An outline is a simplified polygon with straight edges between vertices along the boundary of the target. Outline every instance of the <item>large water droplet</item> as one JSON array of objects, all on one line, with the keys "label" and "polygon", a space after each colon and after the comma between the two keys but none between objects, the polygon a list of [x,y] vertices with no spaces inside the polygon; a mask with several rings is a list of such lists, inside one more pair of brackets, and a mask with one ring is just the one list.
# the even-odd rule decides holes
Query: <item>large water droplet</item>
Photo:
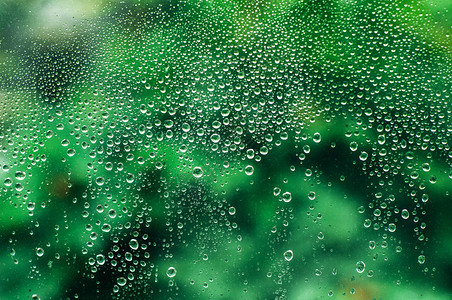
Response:
[{"label": "large water droplet", "polygon": [[358,261],[356,264],[356,271],[359,273],[363,273],[365,269],[365,263],[362,261]]},{"label": "large water droplet", "polygon": [[203,176],[203,171],[201,167],[195,167],[193,170],[193,175],[195,178],[199,178]]},{"label": "large water droplet", "polygon": [[287,261],[291,261],[293,258],[293,252],[292,250],[288,250],[284,252],[284,259]]},{"label": "large water droplet", "polygon": [[130,248],[134,250],[137,250],[139,246],[139,244],[137,240],[135,239],[131,239],[129,243]]},{"label": "large water droplet", "polygon": [[285,192],[284,194],[283,192],[282,198],[284,202],[290,202],[292,200],[292,196],[290,192]]},{"label": "large water droplet", "polygon": [[25,179],[26,175],[26,173],[21,171],[17,171],[16,173],[15,171],[15,177],[17,180],[21,180]]},{"label": "large water droplet", "polygon": [[170,278],[174,277],[175,276],[177,271],[176,270],[174,267],[169,267],[166,273],[166,275]]},{"label": "large water droplet", "polygon": [[249,176],[251,176],[252,175],[254,171],[254,167],[250,165],[249,165],[245,167],[245,174]]},{"label": "large water droplet", "polygon": [[314,133],[313,137],[313,141],[316,143],[320,143],[321,141],[321,134],[317,132],[315,133]]}]

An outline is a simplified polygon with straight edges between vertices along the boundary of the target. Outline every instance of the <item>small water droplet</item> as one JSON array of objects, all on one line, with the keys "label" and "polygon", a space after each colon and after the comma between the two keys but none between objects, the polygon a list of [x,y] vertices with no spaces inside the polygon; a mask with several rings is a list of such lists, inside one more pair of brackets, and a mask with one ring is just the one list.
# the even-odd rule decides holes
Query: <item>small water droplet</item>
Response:
[{"label": "small water droplet", "polygon": [[292,250],[288,250],[284,252],[284,259],[287,261],[291,261],[293,258],[293,252]]}]

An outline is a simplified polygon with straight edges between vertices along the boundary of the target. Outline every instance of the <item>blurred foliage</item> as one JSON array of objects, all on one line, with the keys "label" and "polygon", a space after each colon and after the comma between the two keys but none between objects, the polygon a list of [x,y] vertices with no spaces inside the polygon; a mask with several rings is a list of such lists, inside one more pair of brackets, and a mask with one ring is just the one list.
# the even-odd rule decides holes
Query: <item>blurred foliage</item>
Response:
[{"label": "blurred foliage", "polygon": [[155,299],[323,299],[450,299],[452,295],[452,253],[449,185],[452,179],[450,139],[451,24],[448,3],[401,1],[184,1],[129,1],[71,3],[63,1],[7,1],[0,4],[0,158],[1,206],[0,299]]}]

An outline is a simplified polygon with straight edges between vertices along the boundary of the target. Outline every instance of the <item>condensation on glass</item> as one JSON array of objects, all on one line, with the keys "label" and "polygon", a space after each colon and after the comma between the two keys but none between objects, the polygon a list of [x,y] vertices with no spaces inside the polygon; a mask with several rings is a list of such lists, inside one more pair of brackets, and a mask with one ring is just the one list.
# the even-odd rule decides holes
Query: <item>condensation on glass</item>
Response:
[{"label": "condensation on glass", "polygon": [[0,261],[0,299],[336,299],[449,299],[451,295],[451,202],[449,189],[452,185],[451,106],[452,53],[450,3],[423,1],[329,1],[297,0],[221,1],[215,0],[82,2],[52,1],[4,2],[0,7],[0,234],[2,242]]}]

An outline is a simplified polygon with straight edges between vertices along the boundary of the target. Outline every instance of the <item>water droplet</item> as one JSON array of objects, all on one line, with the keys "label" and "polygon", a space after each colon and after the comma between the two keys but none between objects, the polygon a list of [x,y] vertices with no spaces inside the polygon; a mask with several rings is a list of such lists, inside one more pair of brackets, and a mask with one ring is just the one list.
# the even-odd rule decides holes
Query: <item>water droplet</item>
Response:
[{"label": "water droplet", "polygon": [[234,215],[236,212],[236,211],[235,207],[231,206],[229,209],[229,213],[230,215]]},{"label": "water droplet", "polygon": [[115,218],[117,214],[115,210],[114,209],[110,209],[108,213],[109,217],[113,219],[114,218]]},{"label": "water droplet", "polygon": [[291,261],[293,258],[293,252],[292,250],[288,250],[284,252],[284,259],[287,261]]},{"label": "water droplet", "polygon": [[105,182],[105,179],[102,177],[97,177],[96,179],[96,183],[98,186],[102,186]]},{"label": "water droplet", "polygon": [[362,151],[359,157],[360,160],[362,161],[366,161],[368,157],[368,153],[364,151]]},{"label": "water droplet", "polygon": [[127,251],[124,255],[125,260],[128,261],[132,261],[133,257],[132,253],[128,252]]},{"label": "water droplet", "polygon": [[119,286],[123,286],[127,283],[127,279],[123,277],[119,277],[118,279],[117,277],[117,283]]},{"label": "water droplet", "polygon": [[21,171],[17,171],[16,173],[15,171],[15,177],[17,180],[21,180],[25,179],[26,175],[26,173]]},{"label": "water droplet", "polygon": [[254,167],[250,165],[249,165],[245,167],[245,174],[249,176],[251,176],[252,175],[254,171]]},{"label": "water droplet", "polygon": [[111,225],[110,225],[106,223],[102,225],[101,230],[104,232],[110,232],[111,230]]},{"label": "water droplet", "polygon": [[354,141],[353,140],[350,144],[350,150],[354,152],[355,151],[358,149],[358,143]]},{"label": "water droplet", "polygon": [[218,143],[220,140],[221,139],[219,134],[214,133],[214,134],[211,135],[211,141],[214,143]]},{"label": "water droplet", "polygon": [[126,177],[126,182],[129,183],[129,184],[134,182],[134,180],[135,176],[133,174],[129,173],[128,173]]},{"label": "water droplet", "polygon": [[70,148],[70,149],[67,150],[67,155],[70,157],[74,156],[76,153],[75,149]]},{"label": "water droplet", "polygon": [[170,278],[174,277],[175,276],[177,271],[176,270],[174,267],[169,267],[166,273],[166,275]]},{"label": "water droplet", "polygon": [[423,194],[421,198],[422,202],[428,202],[429,198],[428,194]]},{"label": "water droplet", "polygon": [[412,151],[408,151],[407,153],[406,151],[406,158],[410,160],[414,159],[414,153]]},{"label": "water droplet", "polygon": [[20,191],[19,192],[23,190],[24,188],[25,187],[21,184],[19,183],[18,182],[15,186],[16,191]]},{"label": "water droplet", "polygon": [[420,264],[424,264],[426,259],[425,255],[419,255],[418,258],[418,263]]},{"label": "water droplet", "polygon": [[33,211],[35,208],[35,203],[34,202],[30,202],[27,204],[27,208],[29,211]]},{"label": "water droplet", "polygon": [[99,265],[103,265],[105,262],[105,256],[101,254],[97,254],[99,255],[96,255],[96,260]]},{"label": "water droplet", "polygon": [[249,149],[246,151],[246,155],[248,159],[253,159],[255,156],[255,151],[253,149]]},{"label": "water droplet", "polygon": [[409,217],[409,211],[407,209],[403,209],[401,213],[401,217],[404,219],[408,219]]},{"label": "water droplet", "polygon": [[308,194],[308,199],[311,200],[315,200],[316,196],[316,193],[314,191],[310,191]]},{"label": "water droplet", "polygon": [[365,269],[365,263],[362,261],[358,261],[356,264],[356,271],[359,273],[363,273]]},{"label": "water droplet", "polygon": [[41,248],[37,248],[36,251],[36,255],[40,257],[44,255],[44,250]]},{"label": "water droplet", "polygon": [[199,178],[203,176],[203,171],[201,167],[195,167],[193,170],[193,175],[195,178]]},{"label": "water droplet", "polygon": [[314,133],[313,137],[313,141],[316,143],[320,143],[321,141],[321,134],[317,132],[315,133]]},{"label": "water droplet", "polygon": [[129,243],[130,248],[134,250],[137,250],[139,246],[139,244],[137,240],[135,239],[131,239]]},{"label": "water droplet", "polygon": [[292,196],[290,192],[285,192],[284,194],[283,192],[282,198],[284,202],[290,202],[292,200]]},{"label": "water droplet", "polygon": [[388,223],[388,230],[391,232],[395,232],[396,230],[396,225],[394,223],[390,223],[389,225]]},{"label": "water droplet", "polygon": [[45,134],[47,138],[49,138],[50,139],[53,135],[53,131],[49,130],[45,133]]},{"label": "water droplet", "polygon": [[424,163],[423,165],[422,163],[422,168],[424,172],[429,172],[430,170],[430,165],[428,163]]},{"label": "water droplet", "polygon": [[4,180],[4,185],[8,187],[12,185],[13,181],[12,183],[11,177],[10,179],[9,177]]}]

